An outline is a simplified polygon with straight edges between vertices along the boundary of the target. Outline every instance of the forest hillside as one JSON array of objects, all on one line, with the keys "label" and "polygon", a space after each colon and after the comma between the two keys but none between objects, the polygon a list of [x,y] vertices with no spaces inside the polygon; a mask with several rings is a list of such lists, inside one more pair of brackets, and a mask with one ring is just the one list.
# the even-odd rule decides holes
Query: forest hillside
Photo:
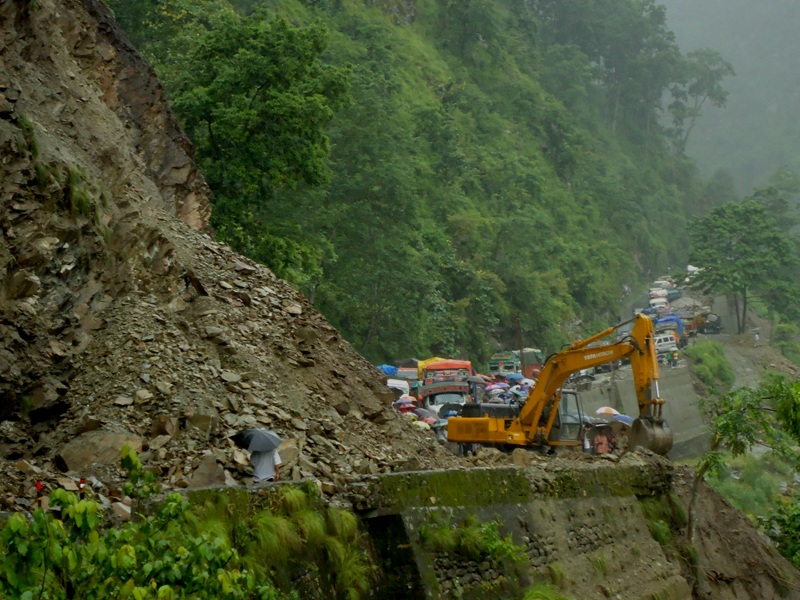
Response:
[{"label": "forest hillside", "polygon": [[[109,3],[135,44],[155,67],[182,125],[197,149],[198,162],[214,194],[212,226],[217,237],[297,286],[364,356],[376,363],[434,354],[466,357],[483,363],[492,352],[524,343],[552,352],[569,340],[619,320],[620,298],[643,282],[685,265],[685,221],[724,200],[696,177],[694,164],[681,152],[692,101],[725,81],[702,79],[703,58],[680,55],[663,8],[653,2],[611,1],[601,10],[579,1],[387,0],[364,2],[333,0],[229,0],[120,2]],[[666,119],[662,99],[671,94],[675,119]]]}]

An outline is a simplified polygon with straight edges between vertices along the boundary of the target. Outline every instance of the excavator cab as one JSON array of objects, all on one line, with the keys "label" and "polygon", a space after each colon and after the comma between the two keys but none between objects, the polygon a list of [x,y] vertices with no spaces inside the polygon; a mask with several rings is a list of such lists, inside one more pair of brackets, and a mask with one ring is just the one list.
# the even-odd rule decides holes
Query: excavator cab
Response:
[{"label": "excavator cab", "polygon": [[[567,445],[571,442],[579,443],[582,436],[583,425],[585,418],[580,395],[575,390],[569,389],[561,389],[561,400],[558,405],[558,410],[548,437],[549,443],[559,442],[563,445]],[[549,417],[549,410],[542,415],[545,420]]]}]

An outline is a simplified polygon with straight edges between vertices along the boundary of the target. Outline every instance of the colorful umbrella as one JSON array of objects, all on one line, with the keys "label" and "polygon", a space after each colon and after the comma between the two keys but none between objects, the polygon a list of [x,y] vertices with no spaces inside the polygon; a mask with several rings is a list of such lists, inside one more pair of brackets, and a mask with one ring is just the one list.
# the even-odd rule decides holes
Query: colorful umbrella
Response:
[{"label": "colorful umbrella", "polygon": [[620,415],[619,411],[611,407],[606,406],[602,406],[596,410],[596,414],[601,415]]},{"label": "colorful umbrella", "polygon": [[633,418],[629,416],[621,414],[613,415],[612,420],[618,422],[623,423],[628,426],[632,426],[633,422]]}]

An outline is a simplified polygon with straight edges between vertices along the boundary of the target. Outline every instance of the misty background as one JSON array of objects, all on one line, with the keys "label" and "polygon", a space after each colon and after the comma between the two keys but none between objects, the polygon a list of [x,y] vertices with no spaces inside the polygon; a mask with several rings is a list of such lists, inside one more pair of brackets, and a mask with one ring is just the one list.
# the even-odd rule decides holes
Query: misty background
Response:
[{"label": "misty background", "polygon": [[735,69],[737,76],[725,79],[724,86],[729,92],[726,109],[706,105],[687,145],[687,153],[697,161],[703,176],[710,177],[720,168],[730,174],[739,194],[748,194],[755,187],[763,187],[778,167],[785,166],[800,172],[800,120],[797,113],[800,108],[800,73],[797,58],[800,53],[800,0],[661,0],[667,8],[667,21],[684,53],[695,49],[708,47],[718,51]]}]

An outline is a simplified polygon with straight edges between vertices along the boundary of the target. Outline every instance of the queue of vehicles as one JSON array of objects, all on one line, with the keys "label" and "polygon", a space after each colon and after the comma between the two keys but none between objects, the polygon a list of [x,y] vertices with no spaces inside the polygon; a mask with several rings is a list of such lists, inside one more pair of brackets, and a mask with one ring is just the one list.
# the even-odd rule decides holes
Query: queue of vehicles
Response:
[{"label": "queue of vehicles", "polygon": [[[603,367],[625,360],[631,363],[639,410],[628,436],[630,443],[666,456],[672,446],[672,433],[662,414],[663,401],[658,386],[658,338],[652,318],[638,313],[631,321],[614,326],[586,339],[575,342],[566,349],[551,356],[545,361],[541,352],[535,349],[497,353],[489,366],[490,375],[524,377],[523,369],[537,369],[535,383],[520,401],[499,402],[479,394],[491,378],[476,374],[470,362],[438,357],[403,367],[409,372],[415,367],[418,379],[410,383],[410,397],[415,405],[432,412],[446,425],[446,440],[465,450],[479,445],[510,449],[517,447],[536,448],[552,451],[558,446],[581,448],[588,420],[578,394],[565,383],[583,370]],[[613,343],[602,340],[619,333]]]}]

